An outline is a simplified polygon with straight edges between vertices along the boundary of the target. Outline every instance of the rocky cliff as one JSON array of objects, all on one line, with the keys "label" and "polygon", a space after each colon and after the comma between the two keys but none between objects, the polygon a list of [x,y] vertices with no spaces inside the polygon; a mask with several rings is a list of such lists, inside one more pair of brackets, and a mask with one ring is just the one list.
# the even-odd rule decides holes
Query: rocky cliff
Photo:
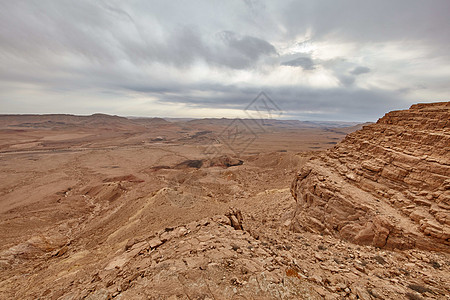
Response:
[{"label": "rocky cliff", "polygon": [[379,247],[405,249],[414,248],[449,251],[450,247],[450,102],[412,105],[408,110],[390,112],[376,122],[348,135],[343,141],[325,153],[310,160],[298,174],[292,183],[291,192],[297,203],[293,226],[297,230],[301,228],[314,232],[321,232],[334,235],[356,243]]}]

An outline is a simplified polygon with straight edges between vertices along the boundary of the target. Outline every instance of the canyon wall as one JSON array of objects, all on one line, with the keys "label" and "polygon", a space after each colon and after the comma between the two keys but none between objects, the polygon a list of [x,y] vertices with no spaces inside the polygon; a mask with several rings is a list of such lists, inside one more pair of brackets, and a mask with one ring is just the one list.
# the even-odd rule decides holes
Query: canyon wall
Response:
[{"label": "canyon wall", "polygon": [[309,161],[306,166],[301,169],[292,183],[291,192],[297,203],[292,228],[335,235],[356,243],[380,247],[404,249],[415,248],[450,251],[450,102],[438,103],[413,105],[407,110],[390,112],[376,122],[348,135],[345,139],[333,148]]}]

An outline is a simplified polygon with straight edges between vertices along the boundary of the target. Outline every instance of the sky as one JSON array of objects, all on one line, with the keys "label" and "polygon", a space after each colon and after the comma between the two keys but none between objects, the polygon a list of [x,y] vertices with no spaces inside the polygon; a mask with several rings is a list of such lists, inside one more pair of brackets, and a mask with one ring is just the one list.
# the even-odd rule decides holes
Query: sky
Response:
[{"label": "sky", "polygon": [[[103,113],[126,116],[167,117],[247,117],[253,101],[262,91],[279,110],[278,118],[308,120],[374,121],[393,109],[407,109],[412,103],[450,101],[450,0],[379,0],[375,1],[337,0],[260,1],[256,0],[201,1],[110,0],[0,0],[0,114],[58,113],[81,114]],[[269,110],[261,117],[273,117]]]}]

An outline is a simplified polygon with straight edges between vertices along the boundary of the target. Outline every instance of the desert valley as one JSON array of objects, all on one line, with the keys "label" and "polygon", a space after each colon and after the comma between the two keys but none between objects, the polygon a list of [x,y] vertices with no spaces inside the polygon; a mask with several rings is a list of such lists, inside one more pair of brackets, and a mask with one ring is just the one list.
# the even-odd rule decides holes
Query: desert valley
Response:
[{"label": "desert valley", "polygon": [[409,110],[389,112],[375,123],[369,124],[239,119],[187,119],[129,118],[99,114],[88,116],[58,115],[1,115],[0,121],[0,299],[403,299],[450,299],[450,102],[413,105]]},{"label": "desert valley", "polygon": [[231,300],[312,299],[337,300],[431,299],[450,300],[450,0],[363,0],[247,0],[213,1],[22,0],[0,2],[0,300],[154,300]]}]

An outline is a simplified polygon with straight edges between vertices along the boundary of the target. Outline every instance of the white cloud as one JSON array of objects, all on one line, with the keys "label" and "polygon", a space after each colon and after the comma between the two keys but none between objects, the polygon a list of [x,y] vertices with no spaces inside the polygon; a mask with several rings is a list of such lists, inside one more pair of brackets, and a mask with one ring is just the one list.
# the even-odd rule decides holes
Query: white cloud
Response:
[{"label": "white cloud", "polygon": [[[354,120],[375,119],[391,108],[403,108],[414,102],[441,100],[450,92],[449,49],[450,38],[446,32],[450,25],[450,5],[448,1],[388,1],[366,2],[347,0],[341,2],[308,0],[280,2],[268,1],[209,1],[187,2],[133,1],[129,2],[115,1],[95,2],[84,0],[44,1],[12,1],[3,3],[0,13],[0,113],[88,113],[101,112],[127,115],[202,116],[222,117],[242,114],[240,110],[262,90],[267,90],[287,110],[286,115],[304,118]],[[337,7],[342,13],[335,14]]]}]

